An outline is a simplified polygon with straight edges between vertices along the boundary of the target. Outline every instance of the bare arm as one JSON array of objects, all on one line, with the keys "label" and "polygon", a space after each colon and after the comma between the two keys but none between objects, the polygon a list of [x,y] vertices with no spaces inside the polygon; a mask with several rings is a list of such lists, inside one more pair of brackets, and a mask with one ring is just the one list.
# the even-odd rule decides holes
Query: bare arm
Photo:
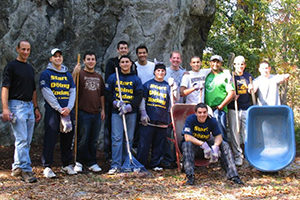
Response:
[{"label": "bare arm", "polygon": [[180,89],[180,96],[182,97],[186,96],[190,94],[196,90],[194,87],[189,88],[183,87],[185,86],[181,86]]},{"label": "bare arm", "polygon": [[76,83],[76,78],[80,71],[81,67],[80,63],[78,63],[75,67],[72,73],[72,76],[75,83]]},{"label": "bare arm", "polygon": [[218,134],[220,135],[215,136],[214,140],[214,144],[215,146],[219,146],[222,142],[223,141],[222,136],[222,134]]},{"label": "bare arm", "polygon": [[220,110],[223,110],[224,107],[229,104],[234,97],[235,93],[234,90],[230,90],[232,91],[229,91],[226,97],[221,104],[216,107]]},{"label": "bare arm", "polygon": [[204,142],[200,140],[199,140],[193,136],[188,134],[184,134],[185,141],[190,142],[191,142],[196,145],[199,146],[201,146]]},{"label": "bare arm", "polygon": [[33,93],[32,100],[34,106],[34,110],[35,118],[36,122],[39,122],[41,118],[42,117],[40,112],[38,108],[37,100],[37,96],[36,89]]},{"label": "bare arm", "polygon": [[100,97],[101,105],[101,109],[102,107],[101,112],[101,120],[104,120],[105,118],[105,97],[103,96]]},{"label": "bare arm", "polygon": [[3,117],[2,117],[4,121],[9,121],[10,117],[10,113],[11,113],[9,109],[8,104],[9,88],[7,87],[2,87],[1,96],[2,101]]}]

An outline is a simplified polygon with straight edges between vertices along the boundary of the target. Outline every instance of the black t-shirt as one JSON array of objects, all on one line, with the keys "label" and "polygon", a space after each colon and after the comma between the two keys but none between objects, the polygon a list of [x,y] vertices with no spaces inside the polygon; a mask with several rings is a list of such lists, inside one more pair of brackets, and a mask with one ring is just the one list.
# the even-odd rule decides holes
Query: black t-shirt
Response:
[{"label": "black t-shirt", "polygon": [[[238,109],[245,110],[247,110],[252,104],[251,94],[248,93],[248,86],[250,82],[249,80],[251,76],[252,75],[244,71],[243,75],[239,76],[235,75],[235,79],[237,90],[236,88],[236,92],[239,96],[240,95],[237,101],[238,105]],[[235,109],[234,104],[234,100],[227,105],[228,109]]]},{"label": "black t-shirt", "polygon": [[6,65],[3,72],[3,76],[2,87],[8,87],[9,89],[9,97],[8,99],[10,100],[15,99],[13,100],[31,101],[33,93],[36,89],[34,77],[34,70],[32,66],[30,64],[21,62],[17,60],[14,60]]}]

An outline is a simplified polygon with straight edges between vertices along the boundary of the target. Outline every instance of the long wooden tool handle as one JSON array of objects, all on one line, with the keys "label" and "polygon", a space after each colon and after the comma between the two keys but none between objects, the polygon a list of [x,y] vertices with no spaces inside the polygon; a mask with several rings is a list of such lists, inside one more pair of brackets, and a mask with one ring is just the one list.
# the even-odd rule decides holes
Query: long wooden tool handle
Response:
[{"label": "long wooden tool handle", "polygon": [[[252,88],[250,92],[251,92],[251,94],[253,105],[256,105],[256,98],[254,92],[254,88]],[[252,86],[253,86],[253,84],[252,77],[249,77],[249,81]]]},{"label": "long wooden tool handle", "polygon": [[[233,98],[235,98],[234,101],[235,112],[236,124],[236,132],[239,133],[240,131],[239,117],[237,116],[239,115],[238,110],[238,103],[236,97]],[[237,84],[235,82],[235,75],[233,71],[232,72],[232,77],[235,90],[235,95],[237,91]]]},{"label": "long wooden tool handle", "polygon": [[[75,134],[74,139],[74,158],[76,164],[77,156],[77,138],[78,132],[77,134],[78,124],[78,99],[79,83],[79,74],[80,73],[76,74],[76,90],[75,107],[75,131],[74,136]],[[80,54],[78,54],[77,57],[77,64],[80,64]]]}]

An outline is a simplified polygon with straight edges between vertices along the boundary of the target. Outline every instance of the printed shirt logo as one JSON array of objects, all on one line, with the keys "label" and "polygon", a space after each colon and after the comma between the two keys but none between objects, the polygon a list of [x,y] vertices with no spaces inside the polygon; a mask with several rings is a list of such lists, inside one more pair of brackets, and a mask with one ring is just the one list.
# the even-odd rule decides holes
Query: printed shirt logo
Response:
[{"label": "printed shirt logo", "polygon": [[85,83],[85,89],[89,90],[90,91],[95,91],[100,88],[100,79],[95,77],[84,77]]},{"label": "printed shirt logo", "polygon": [[240,79],[242,80],[237,80],[237,88],[238,94],[246,94],[248,89],[248,87],[245,79]]},{"label": "printed shirt logo", "polygon": [[[133,99],[134,97],[133,92],[134,94],[133,87],[133,81],[120,81],[121,92],[122,94],[122,100],[126,103],[130,103]],[[117,99],[120,99],[119,90],[117,80],[115,83],[116,88],[115,86],[115,94]]]},{"label": "printed shirt logo", "polygon": [[196,138],[202,140],[208,140],[210,136],[210,131],[209,133],[208,127],[200,127],[196,125],[196,126],[193,127],[193,131],[192,135]]},{"label": "printed shirt logo", "polygon": [[69,99],[70,93],[69,95],[70,84],[67,76],[61,76],[51,75],[50,78],[50,88],[57,99]]},{"label": "printed shirt logo", "polygon": [[164,109],[168,109],[166,108],[167,98],[167,86],[162,86],[154,84],[150,84],[147,101],[147,106],[159,107]]}]

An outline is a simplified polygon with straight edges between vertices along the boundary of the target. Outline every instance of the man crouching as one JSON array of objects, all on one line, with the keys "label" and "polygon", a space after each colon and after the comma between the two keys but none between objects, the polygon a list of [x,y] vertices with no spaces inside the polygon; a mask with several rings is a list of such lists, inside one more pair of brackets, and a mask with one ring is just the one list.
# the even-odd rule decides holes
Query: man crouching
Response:
[{"label": "man crouching", "polygon": [[237,184],[243,184],[238,175],[236,167],[234,163],[233,156],[230,148],[227,142],[223,141],[221,132],[218,123],[215,118],[208,116],[208,110],[207,105],[203,103],[200,103],[195,106],[195,113],[187,117],[182,133],[184,137],[183,138],[182,148],[183,154],[183,164],[184,168],[187,178],[186,184],[190,185],[194,185],[194,167],[195,155],[201,155],[202,151],[203,151],[205,159],[210,159],[211,163],[217,162],[220,155],[221,165],[226,173],[227,178]]}]

